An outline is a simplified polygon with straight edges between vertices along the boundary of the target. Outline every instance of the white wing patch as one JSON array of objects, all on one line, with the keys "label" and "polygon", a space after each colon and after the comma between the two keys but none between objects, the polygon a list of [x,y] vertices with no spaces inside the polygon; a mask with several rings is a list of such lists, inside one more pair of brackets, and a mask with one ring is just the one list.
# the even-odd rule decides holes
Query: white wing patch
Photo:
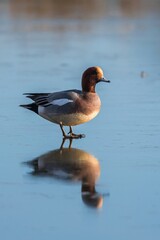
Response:
[{"label": "white wing patch", "polygon": [[66,98],[63,98],[61,99],[54,100],[50,103],[54,105],[62,106],[70,102],[72,102],[74,101]]}]

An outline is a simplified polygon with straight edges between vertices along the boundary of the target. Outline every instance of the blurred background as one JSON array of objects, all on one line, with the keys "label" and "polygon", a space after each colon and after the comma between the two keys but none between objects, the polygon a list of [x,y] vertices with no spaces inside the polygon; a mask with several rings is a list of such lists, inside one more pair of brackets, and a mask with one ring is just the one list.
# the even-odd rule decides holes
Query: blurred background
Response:
[{"label": "blurred background", "polygon": [[[1,92],[0,113],[1,136],[0,141],[1,150],[0,171],[0,227],[1,237],[6,240],[13,238],[20,240],[54,238],[58,239],[71,238],[113,239],[133,240],[137,239],[158,240],[160,235],[160,190],[159,186],[160,178],[160,69],[160,0],[154,0],[66,0],[0,0],[0,88]],[[72,142],[73,149],[68,153],[67,143],[64,144],[65,149],[62,153],[59,149],[62,136],[59,128],[28,111],[17,107],[21,104],[29,103],[22,94],[26,92],[47,92],[60,91],[64,89],[81,89],[81,77],[84,70],[89,67],[96,65],[101,66],[106,77],[112,81],[109,85],[99,84],[96,89],[101,98],[103,108],[97,118],[90,122],[76,127],[75,132],[86,133],[86,138]],[[69,177],[57,177],[56,170],[65,172]],[[92,183],[88,188],[87,196],[83,194],[86,185],[85,179]],[[59,166],[59,158],[63,152],[63,162]]]}]

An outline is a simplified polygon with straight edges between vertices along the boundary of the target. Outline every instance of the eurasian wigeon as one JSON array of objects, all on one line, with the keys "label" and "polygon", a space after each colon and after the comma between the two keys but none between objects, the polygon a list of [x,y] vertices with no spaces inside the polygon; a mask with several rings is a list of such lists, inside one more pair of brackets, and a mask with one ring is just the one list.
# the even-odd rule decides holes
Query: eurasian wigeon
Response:
[{"label": "eurasian wigeon", "polygon": [[[72,139],[75,138],[81,138],[85,136],[82,134],[74,134],[72,130],[72,126],[78,125],[89,121],[93,119],[100,111],[101,103],[99,96],[96,94],[95,89],[96,84],[100,82],[111,82],[104,78],[102,69],[97,66],[88,68],[83,74],[82,77],[82,90],[69,90],[51,93],[25,93],[26,96],[35,102],[30,104],[24,105],[20,105],[20,106],[28,109],[35,112],[40,116],[50,121],[59,125],[61,129],[64,138]],[[68,135],[64,132],[63,126],[69,126],[70,131],[69,131]]]},{"label": "eurasian wigeon", "polygon": [[83,150],[69,147],[70,148],[62,148],[53,150],[37,157],[31,161],[25,162],[28,166],[32,168],[31,174],[36,177],[36,176],[51,177],[56,179],[65,181],[70,182],[74,182],[81,181],[81,195],[83,202],[87,205],[91,207],[101,208],[103,204],[103,194],[96,191],[96,182],[100,175],[100,165],[98,160],[94,156],[87,152]]}]

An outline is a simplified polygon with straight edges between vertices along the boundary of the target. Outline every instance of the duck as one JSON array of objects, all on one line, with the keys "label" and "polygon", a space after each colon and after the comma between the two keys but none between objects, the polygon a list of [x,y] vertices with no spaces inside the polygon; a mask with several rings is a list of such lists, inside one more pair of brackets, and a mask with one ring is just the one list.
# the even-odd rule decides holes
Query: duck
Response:
[{"label": "duck", "polygon": [[56,180],[61,181],[76,183],[77,182],[81,182],[81,198],[84,204],[89,207],[98,208],[102,208],[103,204],[103,197],[105,195],[96,190],[96,183],[100,176],[101,169],[100,168],[100,162],[96,157],[89,153],[81,149],[75,148],[65,147],[60,147],[60,148],[52,150],[24,163],[24,164],[32,169],[29,173],[34,177],[49,177]]},{"label": "duck", "polygon": [[[97,116],[100,110],[101,106],[101,101],[98,95],[95,90],[96,84],[102,82],[109,83],[110,81],[105,78],[101,67],[97,66],[87,68],[83,73],[81,82],[82,90],[73,89],[50,93],[24,93],[26,97],[31,99],[33,102],[29,104],[21,105],[19,106],[25,108],[34,112],[45,119],[49,121],[59,125],[62,132],[63,139],[76,139],[85,137],[85,134],[77,134],[73,133],[72,127],[81,124],[85,123],[91,120]],[[64,126],[69,126],[69,131],[67,135],[64,129]]]}]

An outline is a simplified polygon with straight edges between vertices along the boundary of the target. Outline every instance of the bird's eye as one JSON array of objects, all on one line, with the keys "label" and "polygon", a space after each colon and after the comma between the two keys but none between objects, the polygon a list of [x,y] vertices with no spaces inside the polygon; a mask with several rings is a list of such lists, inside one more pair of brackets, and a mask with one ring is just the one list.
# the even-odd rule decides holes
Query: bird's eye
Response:
[{"label": "bird's eye", "polygon": [[92,75],[93,73],[93,75],[97,75],[97,71],[93,71]]}]

